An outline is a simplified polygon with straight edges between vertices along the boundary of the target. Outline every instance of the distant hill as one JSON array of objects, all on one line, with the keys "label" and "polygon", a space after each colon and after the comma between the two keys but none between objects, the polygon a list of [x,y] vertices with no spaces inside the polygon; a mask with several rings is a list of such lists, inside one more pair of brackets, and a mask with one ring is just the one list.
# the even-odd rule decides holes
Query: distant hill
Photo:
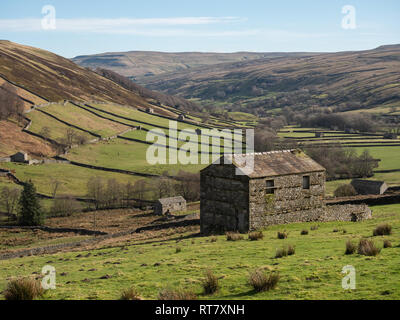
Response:
[{"label": "distant hill", "polygon": [[309,55],[302,53],[258,53],[248,52],[226,53],[203,53],[197,52],[175,53],[137,51],[136,51],[129,52],[119,52],[80,56],[73,58],[72,61],[84,67],[94,69],[99,68],[110,69],[120,74],[137,80],[139,79],[172,72],[183,71],[187,71],[197,67],[210,66],[223,63],[241,62],[252,60],[268,58]]},{"label": "distant hill", "polygon": [[150,89],[190,99],[194,99],[205,104],[220,106],[235,111],[245,111],[260,115],[264,112],[278,112],[285,107],[291,107],[302,110],[312,107],[331,107],[334,112],[358,109],[362,110],[382,107],[400,107],[400,45],[388,45],[372,50],[353,52],[328,53],[305,57],[299,56],[268,58],[221,64],[190,69],[183,72],[167,73],[142,79],[138,82]]}]

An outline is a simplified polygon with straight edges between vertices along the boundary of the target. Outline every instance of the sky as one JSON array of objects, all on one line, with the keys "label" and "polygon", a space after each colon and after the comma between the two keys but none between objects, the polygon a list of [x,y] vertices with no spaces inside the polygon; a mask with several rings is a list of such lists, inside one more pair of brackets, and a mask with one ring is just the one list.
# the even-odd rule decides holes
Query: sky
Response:
[{"label": "sky", "polygon": [[0,0],[0,39],[38,47],[70,58],[80,55],[125,51],[202,52],[235,52],[242,51],[265,52],[330,52],[371,49],[383,45],[400,43],[400,0],[394,0],[267,0],[203,0],[199,1],[187,0],[114,0],[110,1],[90,0]]}]

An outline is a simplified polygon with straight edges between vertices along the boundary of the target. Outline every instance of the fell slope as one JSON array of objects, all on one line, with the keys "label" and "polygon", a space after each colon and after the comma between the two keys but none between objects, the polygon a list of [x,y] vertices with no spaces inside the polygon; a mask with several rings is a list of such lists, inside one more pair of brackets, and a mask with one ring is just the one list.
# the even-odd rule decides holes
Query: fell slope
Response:
[{"label": "fell slope", "polygon": [[233,109],[243,111],[253,111],[258,108],[269,110],[290,106],[306,108],[311,105],[322,106],[337,106],[341,104],[348,104],[353,109],[373,108],[382,105],[400,105],[400,45],[380,47],[374,50],[323,54],[306,57],[283,57],[222,64],[155,76],[141,81],[147,88],[160,91],[169,94],[230,106],[241,104],[243,109]]},{"label": "fell slope", "polygon": [[40,49],[18,44],[8,41],[0,41],[0,74],[8,80],[17,84],[33,92],[46,98],[51,101],[59,101],[64,99],[84,101],[96,100],[101,101],[110,101],[121,104],[125,104],[135,106],[145,106],[149,103],[138,95],[129,91],[91,71],[81,67],[69,60],[55,54]]}]

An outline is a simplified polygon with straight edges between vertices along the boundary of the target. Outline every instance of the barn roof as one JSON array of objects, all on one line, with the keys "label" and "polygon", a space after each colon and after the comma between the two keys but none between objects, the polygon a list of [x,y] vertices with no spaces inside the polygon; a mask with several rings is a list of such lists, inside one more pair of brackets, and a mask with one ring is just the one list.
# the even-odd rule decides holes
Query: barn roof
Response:
[{"label": "barn roof", "polygon": [[182,196],[178,196],[176,197],[164,198],[156,201],[163,205],[167,205],[180,202],[186,202],[186,201]]},{"label": "barn roof", "polygon": [[356,185],[357,187],[368,186],[368,187],[372,186],[377,187],[381,187],[381,186],[386,183],[383,181],[371,180],[354,179],[351,183],[354,187]]},{"label": "barn roof", "polygon": [[246,165],[246,156],[254,156],[254,170],[250,170],[248,173],[244,171],[245,174],[251,178],[269,177],[294,174],[325,171],[326,169],[305,154],[299,150],[286,150],[282,151],[274,151],[262,153],[242,154],[231,155],[223,156],[220,160],[220,164],[229,163],[225,159],[232,162],[233,165],[240,169]]}]

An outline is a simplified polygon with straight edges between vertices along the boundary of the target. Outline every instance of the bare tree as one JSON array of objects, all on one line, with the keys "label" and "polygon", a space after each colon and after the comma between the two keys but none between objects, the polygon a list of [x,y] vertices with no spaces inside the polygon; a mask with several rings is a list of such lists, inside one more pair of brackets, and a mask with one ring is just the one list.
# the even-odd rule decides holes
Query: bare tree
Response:
[{"label": "bare tree", "polygon": [[52,197],[55,198],[56,198],[56,195],[58,190],[61,185],[61,182],[60,181],[56,179],[52,179],[51,183]]},{"label": "bare tree", "polygon": [[18,189],[14,188],[4,187],[1,192],[0,197],[1,201],[3,204],[9,217],[15,217],[16,215],[16,211],[18,200],[20,195],[20,191]]},{"label": "bare tree", "polygon": [[186,200],[191,201],[198,201],[200,198],[200,174],[196,173],[192,173],[181,171],[180,171],[177,176],[177,180],[178,180],[175,186],[176,190],[176,194],[183,196]]},{"label": "bare tree", "polygon": [[134,186],[134,194],[136,199],[140,200],[144,200],[148,185],[147,181],[145,179],[141,179],[136,182]]},{"label": "bare tree", "polygon": [[75,141],[76,135],[75,131],[71,128],[69,128],[66,130],[66,134],[65,141],[66,139],[66,144],[71,147],[74,143]]},{"label": "bare tree", "polygon": [[104,203],[105,193],[105,189],[103,179],[100,177],[93,177],[91,178],[90,178],[87,184],[87,194],[89,198],[93,199],[95,206],[96,210],[100,209],[101,207]]}]

